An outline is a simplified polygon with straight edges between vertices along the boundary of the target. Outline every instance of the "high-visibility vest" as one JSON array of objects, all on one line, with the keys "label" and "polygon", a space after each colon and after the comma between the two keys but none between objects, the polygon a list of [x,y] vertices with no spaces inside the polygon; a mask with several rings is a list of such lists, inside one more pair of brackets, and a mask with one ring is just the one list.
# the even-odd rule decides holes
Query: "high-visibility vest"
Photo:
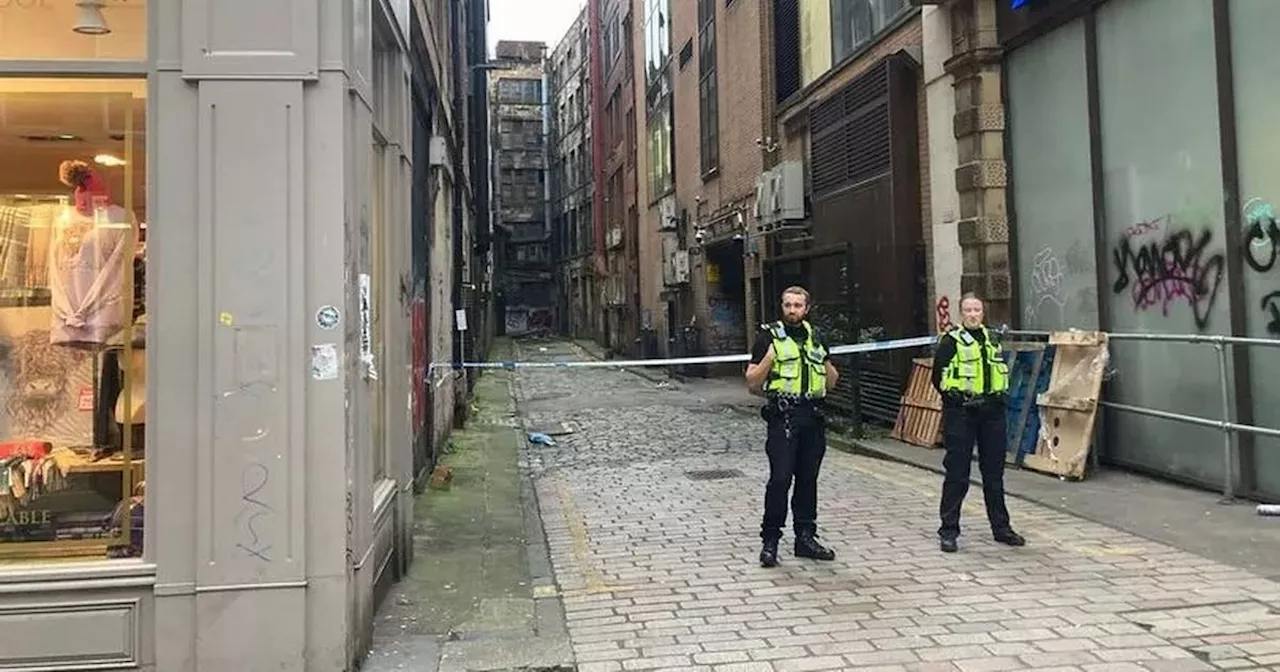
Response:
[{"label": "high-visibility vest", "polygon": [[771,371],[765,390],[768,395],[795,398],[823,398],[826,392],[826,367],[827,349],[814,339],[814,330],[807,321],[801,323],[806,333],[803,343],[799,343],[788,334],[783,323],[779,321],[766,326],[772,339],[774,357]]},{"label": "high-visibility vest", "polygon": [[[973,394],[994,394],[1003,393],[1008,390],[1008,367],[1001,357],[1001,346],[992,339],[986,327],[982,326],[983,339],[981,343],[962,327],[955,327],[946,334],[956,341],[956,352],[943,372],[941,387],[943,391],[955,391]],[[990,375],[990,380],[985,379],[988,371]]]}]

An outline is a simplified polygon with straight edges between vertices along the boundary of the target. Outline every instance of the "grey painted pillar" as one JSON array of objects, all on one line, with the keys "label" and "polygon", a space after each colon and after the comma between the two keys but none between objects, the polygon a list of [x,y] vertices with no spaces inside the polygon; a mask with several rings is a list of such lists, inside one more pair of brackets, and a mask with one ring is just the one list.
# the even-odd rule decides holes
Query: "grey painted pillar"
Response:
[{"label": "grey painted pillar", "polygon": [[[370,488],[347,490],[348,474],[354,472],[345,386],[353,384],[354,365],[340,365],[337,379],[313,380],[309,364],[312,344],[335,342],[342,362],[355,360],[347,344],[354,305],[347,269],[350,150],[364,138],[351,138],[346,63],[368,61],[369,17],[351,19],[353,3],[329,0],[153,0],[153,60],[149,129],[151,267],[147,285],[151,335],[148,353],[151,384],[162,390],[151,416],[155,446],[148,453],[147,556],[158,565],[156,596],[156,669],[172,672],[187,670],[343,670],[351,658],[348,541],[351,511],[369,510]],[[322,332],[313,318],[318,305],[343,307],[343,329]]]}]

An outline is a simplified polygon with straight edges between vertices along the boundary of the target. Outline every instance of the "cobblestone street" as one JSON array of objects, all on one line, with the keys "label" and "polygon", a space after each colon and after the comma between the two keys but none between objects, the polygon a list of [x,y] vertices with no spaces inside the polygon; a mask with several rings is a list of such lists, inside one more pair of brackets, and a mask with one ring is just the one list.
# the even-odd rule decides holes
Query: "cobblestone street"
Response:
[{"label": "cobblestone street", "polygon": [[[783,540],[782,566],[766,570],[757,565],[759,520],[767,465],[763,451],[763,422],[751,414],[756,402],[731,381],[654,382],[617,369],[518,369],[514,389],[526,429],[554,434],[557,446],[526,444],[521,462],[531,470],[575,655],[582,672],[650,669],[743,671],[794,670],[1000,671],[1009,670],[1163,671],[1280,668],[1280,585],[1229,566],[1018,499],[1008,501],[1015,527],[1029,539],[1028,547],[1013,550],[991,542],[977,489],[970,491],[959,555],[939,554],[935,532],[939,476],[921,469],[828,450],[819,486],[819,535],[839,554],[833,564],[791,558],[789,529]],[[585,359],[572,343],[518,342],[516,360]]]}]

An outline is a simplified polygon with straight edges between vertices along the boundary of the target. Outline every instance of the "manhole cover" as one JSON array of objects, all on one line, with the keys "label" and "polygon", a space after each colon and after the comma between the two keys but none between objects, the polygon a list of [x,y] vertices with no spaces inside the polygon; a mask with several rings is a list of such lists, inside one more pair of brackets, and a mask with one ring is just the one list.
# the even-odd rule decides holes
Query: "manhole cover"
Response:
[{"label": "manhole cover", "polygon": [[725,470],[698,470],[684,472],[689,479],[697,481],[722,480],[741,477],[744,475],[739,470],[733,469]]}]

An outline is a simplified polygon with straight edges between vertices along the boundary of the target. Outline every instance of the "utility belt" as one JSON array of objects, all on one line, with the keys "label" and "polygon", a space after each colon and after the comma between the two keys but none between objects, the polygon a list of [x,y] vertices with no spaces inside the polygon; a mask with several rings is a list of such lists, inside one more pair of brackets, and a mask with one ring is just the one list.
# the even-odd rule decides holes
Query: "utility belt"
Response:
[{"label": "utility belt", "polygon": [[825,397],[816,397],[818,398],[796,395],[786,395],[774,393],[770,393],[761,411],[762,418],[768,422],[779,419],[797,417],[804,418],[823,417]]},{"label": "utility belt", "polygon": [[944,406],[969,409],[980,408],[993,404],[1004,403],[1007,397],[1007,392],[989,393],[978,393],[958,391],[943,391],[941,395]]}]

